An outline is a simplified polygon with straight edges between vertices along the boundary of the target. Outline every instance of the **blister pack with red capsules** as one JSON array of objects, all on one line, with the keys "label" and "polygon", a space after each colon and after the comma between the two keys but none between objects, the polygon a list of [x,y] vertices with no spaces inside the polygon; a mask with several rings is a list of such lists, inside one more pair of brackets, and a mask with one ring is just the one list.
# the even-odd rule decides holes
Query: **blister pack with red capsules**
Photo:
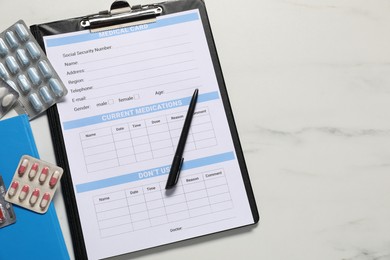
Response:
[{"label": "blister pack with red capsules", "polygon": [[63,173],[63,169],[57,166],[24,154],[20,161],[5,197],[6,201],[7,201],[33,211],[43,214],[48,210],[48,207],[52,200],[56,190],[59,185]]}]

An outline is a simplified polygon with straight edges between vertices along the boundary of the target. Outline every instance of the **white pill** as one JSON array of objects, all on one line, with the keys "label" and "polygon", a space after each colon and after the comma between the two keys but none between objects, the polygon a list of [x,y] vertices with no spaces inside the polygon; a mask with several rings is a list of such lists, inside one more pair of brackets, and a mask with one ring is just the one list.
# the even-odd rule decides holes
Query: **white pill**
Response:
[{"label": "white pill", "polygon": [[8,92],[8,90],[4,87],[0,87],[0,98],[4,97]]},{"label": "white pill", "polygon": [[15,99],[15,96],[14,95],[10,93],[10,94],[7,95],[3,98],[2,103],[2,107],[7,107],[12,104]]}]

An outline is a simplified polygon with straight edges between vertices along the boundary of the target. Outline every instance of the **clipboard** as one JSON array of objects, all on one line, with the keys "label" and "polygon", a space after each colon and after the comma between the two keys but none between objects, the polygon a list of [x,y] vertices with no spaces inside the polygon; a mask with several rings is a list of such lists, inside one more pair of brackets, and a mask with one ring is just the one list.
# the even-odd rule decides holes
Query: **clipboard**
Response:
[{"label": "clipboard", "polygon": [[[207,177],[223,176],[229,182],[230,175],[224,172],[229,170],[219,168],[224,161],[230,161],[238,170],[232,174],[240,183],[233,186],[225,185],[228,190],[225,194],[229,193],[232,207],[238,207],[238,203],[234,201],[235,191],[241,189],[241,199],[247,203],[246,213],[242,212],[246,219],[238,224],[229,224],[229,220],[216,221],[222,223],[218,230],[182,235],[168,239],[163,238],[158,242],[145,242],[134,250],[115,252],[102,257],[107,257],[171,243],[243,226],[256,224],[259,220],[259,216],[244,157],[234,120],[217,53],[208,19],[205,5],[202,0],[179,0],[147,5],[130,6],[126,1],[115,1],[112,5],[110,11],[105,11],[95,14],[50,23],[30,26],[31,31],[43,49],[48,53],[48,39],[53,36],[66,35],[71,36],[60,39],[60,46],[65,40],[72,44],[77,42],[79,32],[89,36],[94,35],[102,37],[112,37],[116,34],[121,35],[129,33],[136,34],[130,28],[146,28],[159,32],[159,21],[163,21],[165,28],[174,25],[177,20],[187,24],[193,20],[200,22],[200,28],[204,34],[206,47],[206,60],[210,59],[211,66],[208,70],[215,78],[216,92],[201,94],[199,99],[203,102],[197,106],[201,108],[197,113],[211,113],[207,103],[211,100],[220,104],[223,109],[222,116],[226,123],[225,132],[228,132],[228,138],[231,142],[233,149],[230,153],[221,153],[205,158],[190,159],[183,167],[184,172],[188,171],[190,175],[182,174],[183,182],[188,181],[187,185],[202,180],[207,191]],[[156,172],[148,171],[134,171],[130,174],[110,178],[101,177],[103,170],[99,173],[99,167],[86,163],[86,171],[91,174],[97,172],[103,180],[89,182],[85,185],[75,183],[72,174],[76,171],[72,170],[73,151],[69,148],[69,138],[65,135],[69,129],[81,129],[79,134],[82,142],[86,141],[82,139],[101,133],[97,131],[81,131],[85,127],[95,124],[99,125],[99,129],[104,129],[106,119],[110,122],[125,120],[137,121],[133,113],[139,113],[147,116],[145,127],[160,120],[152,120],[154,115],[153,109],[159,109],[157,113],[170,113],[169,107],[171,103],[153,103],[153,105],[139,107],[130,110],[119,110],[115,113],[104,113],[105,120],[101,120],[103,116],[99,114],[101,122],[95,123],[96,117],[88,117],[78,120],[67,121],[67,118],[61,117],[61,112],[58,106],[54,106],[47,111],[55,153],[58,165],[64,168],[66,173],[62,179],[62,191],[64,195],[66,209],[68,217],[75,255],[77,259],[89,259],[97,257],[91,255],[91,249],[87,249],[89,243],[86,238],[88,232],[82,220],[82,206],[78,203],[76,194],[85,193],[102,189],[102,196],[95,196],[94,208],[100,207],[99,200],[112,199],[108,195],[104,198],[104,194],[111,194],[114,198],[119,193],[104,191],[113,187],[121,187],[127,183],[133,182],[133,178],[136,174],[140,179],[142,175],[149,174],[147,185],[156,177],[160,182],[166,178],[164,167],[152,169]],[[154,227],[161,228],[167,225],[169,232],[164,233],[167,238],[176,232],[173,224],[180,223],[181,220],[170,221],[168,214],[168,205],[164,204],[166,216],[164,222],[158,223],[154,226],[151,219],[148,227],[142,230],[152,231]],[[218,123],[210,123],[214,136],[201,144],[207,144],[199,151],[207,151],[207,149],[213,149],[219,145]],[[131,189],[122,189],[126,194],[128,203],[132,193],[147,192],[149,188],[144,185],[140,187],[131,186]],[[111,241],[116,236],[127,236],[119,233],[103,233],[107,230],[100,229],[96,234],[102,236],[105,241]],[[187,208],[189,212],[185,212],[187,217],[182,221],[201,223],[201,217],[195,214]],[[59,75],[71,89],[71,94],[76,91],[86,91],[87,87],[75,88],[72,82],[64,80],[61,75],[65,74],[59,69]],[[179,107],[188,105],[189,97],[174,100]],[[118,98],[119,102],[137,102],[137,94],[123,99]],[[118,125],[111,131],[124,131],[126,127],[130,127],[133,125]],[[97,217],[98,227],[107,219],[99,220],[100,213],[95,212],[90,218]],[[170,115],[167,120],[175,120],[181,116],[177,114]],[[166,159],[170,162],[173,155],[166,155],[158,160]],[[56,69],[56,65],[52,55],[47,54]],[[182,189],[185,194],[187,188],[184,182]],[[202,227],[208,230],[211,224],[209,223]],[[241,218],[237,212],[232,218]],[[193,201],[186,201],[188,208]],[[89,54],[86,49],[80,55]],[[193,169],[197,169],[200,173],[194,174]],[[207,197],[208,203],[215,198]],[[161,191],[162,196],[171,196]],[[55,46],[58,39],[52,39]],[[136,232],[134,228],[126,233]],[[77,61],[73,61],[73,65],[78,65]],[[234,211],[230,207],[226,212]],[[133,158],[137,159],[136,150]],[[209,204],[210,212],[214,212]],[[73,53],[63,54],[64,57]],[[224,196],[219,195],[218,201]],[[101,106],[107,106],[104,101]],[[210,145],[210,140],[216,144]],[[190,193],[182,196],[186,198]],[[152,211],[148,211],[150,217]],[[108,179],[110,184],[106,185]],[[131,221],[135,220],[130,216]],[[127,32],[124,28],[129,28]],[[80,54],[75,52],[75,56]],[[119,115],[119,119],[114,117]]]}]

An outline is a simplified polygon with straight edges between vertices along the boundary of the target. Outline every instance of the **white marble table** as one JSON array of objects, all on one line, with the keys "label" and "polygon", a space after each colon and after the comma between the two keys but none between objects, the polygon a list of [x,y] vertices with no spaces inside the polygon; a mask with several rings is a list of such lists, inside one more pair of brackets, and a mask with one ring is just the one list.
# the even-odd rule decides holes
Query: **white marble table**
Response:
[{"label": "white marble table", "polygon": [[[217,47],[261,217],[260,223],[255,228],[245,228],[123,256],[117,259],[264,259],[268,260],[283,259],[311,260],[316,259],[381,260],[390,259],[390,2],[386,0],[318,0],[248,0],[233,2],[210,0],[206,3]],[[1,1],[1,31],[21,18],[30,25],[78,16],[109,8],[110,1],[44,0],[28,1]],[[46,116],[31,122],[42,160],[55,161]],[[62,196],[56,196],[55,203],[67,244],[71,252],[71,241]]]}]

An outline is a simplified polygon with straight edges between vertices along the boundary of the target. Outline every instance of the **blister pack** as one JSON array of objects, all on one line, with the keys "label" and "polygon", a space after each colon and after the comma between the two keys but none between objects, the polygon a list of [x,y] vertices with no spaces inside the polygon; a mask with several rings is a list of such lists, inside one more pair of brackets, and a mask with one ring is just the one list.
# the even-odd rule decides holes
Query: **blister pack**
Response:
[{"label": "blister pack", "polygon": [[[4,116],[12,107],[17,100],[19,96],[18,92],[17,92],[3,80],[0,77],[0,118]],[[0,69],[2,64],[0,62]]]},{"label": "blister pack", "polygon": [[0,77],[4,79],[9,85],[20,93],[19,102],[20,106],[16,107],[17,113],[27,113],[30,119],[35,117],[57,102],[67,94],[67,90],[49,61],[24,22],[20,20],[0,34]]},{"label": "blister pack", "polygon": [[16,222],[16,217],[11,203],[6,201],[5,199],[6,189],[2,178],[0,175],[0,228],[10,225]]},{"label": "blister pack", "polygon": [[42,214],[46,212],[58,186],[63,173],[63,169],[55,165],[43,161],[27,155],[23,155],[16,170],[12,181],[6,195],[6,200],[12,203]]}]

